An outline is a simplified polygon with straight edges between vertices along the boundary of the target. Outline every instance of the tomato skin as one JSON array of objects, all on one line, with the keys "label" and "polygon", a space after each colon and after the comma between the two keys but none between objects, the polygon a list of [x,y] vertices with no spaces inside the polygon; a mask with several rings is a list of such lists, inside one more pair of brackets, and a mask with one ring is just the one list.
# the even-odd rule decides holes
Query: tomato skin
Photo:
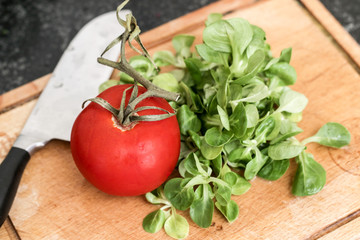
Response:
[{"label": "tomato skin", "polygon": [[[128,196],[140,195],[146,193],[155,189],[163,183],[169,176],[176,166],[180,150],[180,132],[176,116],[171,117],[163,120],[152,122],[139,122],[132,129],[124,131],[119,129],[114,122],[111,113],[96,103],[91,102],[79,115],[75,121],[72,130],[70,143],[72,155],[76,165],[84,177],[97,188],[111,195]],[[132,85],[117,85],[106,90],[98,96],[109,102],[114,108],[119,108],[122,96],[122,92]],[[171,106],[163,99],[155,97],[151,97],[145,99],[138,104],[136,108],[143,106],[156,106],[167,110],[173,113]],[[139,115],[160,114],[165,113],[158,110],[146,110],[138,112]],[[147,90],[143,87],[139,87],[139,95]],[[129,100],[132,90],[127,91],[127,101]]]}]

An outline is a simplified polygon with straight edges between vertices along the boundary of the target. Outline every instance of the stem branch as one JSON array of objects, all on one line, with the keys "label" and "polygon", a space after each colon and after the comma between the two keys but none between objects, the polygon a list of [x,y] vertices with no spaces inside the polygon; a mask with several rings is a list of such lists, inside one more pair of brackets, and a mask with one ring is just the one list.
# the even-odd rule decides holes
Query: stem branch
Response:
[{"label": "stem branch", "polygon": [[[135,88],[135,92],[132,93],[128,104],[124,110],[123,104],[125,103],[126,91],[124,91],[124,95],[119,112],[116,117],[120,124],[130,124],[131,120],[129,116],[133,113],[138,103],[149,97],[158,97],[173,101],[177,101],[181,94],[167,91],[153,84],[152,82],[145,78],[132,67],[126,59],[125,50],[125,43],[128,42],[131,48],[136,49],[131,45],[131,40],[134,39],[140,44],[144,56],[150,58],[148,53],[144,46],[143,46],[139,37],[140,30],[136,23],[136,19],[132,16],[127,16],[125,21],[119,18],[118,12],[123,8],[127,1],[118,7],[117,12],[118,22],[126,29],[119,37],[112,41],[102,54],[97,60],[101,64],[117,69],[125,73],[134,79],[134,86],[139,83],[145,87],[147,91],[137,97],[137,88]],[[120,43],[120,61],[116,62],[102,57],[102,55],[115,45],[115,44]],[[164,119],[164,116],[154,117],[155,121]],[[172,116],[172,113],[168,112],[168,117]],[[108,110],[112,109],[106,105]]]},{"label": "stem branch", "polygon": [[168,100],[174,101],[178,100],[180,96],[178,93],[170,92],[164,90],[158,87],[152,83],[152,82],[145,78],[134,69],[131,66],[127,61],[125,55],[125,43],[128,39],[130,34],[128,30],[126,29],[124,33],[122,34],[121,43],[121,54],[120,61],[116,62],[100,57],[97,59],[100,64],[106,65],[117,69],[129,75],[130,76],[142,85],[149,91],[154,90],[151,96],[154,96],[164,98]]}]

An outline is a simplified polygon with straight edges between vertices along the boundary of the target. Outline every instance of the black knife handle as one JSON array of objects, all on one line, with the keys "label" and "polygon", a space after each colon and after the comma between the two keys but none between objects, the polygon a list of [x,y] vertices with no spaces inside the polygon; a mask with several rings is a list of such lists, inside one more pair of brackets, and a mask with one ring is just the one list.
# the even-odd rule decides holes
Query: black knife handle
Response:
[{"label": "black knife handle", "polygon": [[30,158],[30,154],[26,150],[16,147],[12,147],[10,151],[6,157],[3,161],[0,166],[0,228],[8,216],[12,204],[14,200],[24,169]]}]

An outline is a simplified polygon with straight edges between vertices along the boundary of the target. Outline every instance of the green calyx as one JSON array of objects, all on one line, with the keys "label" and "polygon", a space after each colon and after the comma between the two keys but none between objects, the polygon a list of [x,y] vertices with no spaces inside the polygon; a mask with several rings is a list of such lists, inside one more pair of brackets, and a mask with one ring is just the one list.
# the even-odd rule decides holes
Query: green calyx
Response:
[{"label": "green calyx", "polygon": [[[134,50],[151,61],[151,62],[158,71],[158,68],[152,60],[149,54],[143,45],[139,37],[140,29],[137,24],[135,17],[130,13],[126,15],[126,20],[121,19],[119,15],[120,10],[127,4],[129,0],[125,0],[117,9],[116,14],[119,24],[125,28],[125,31],[108,45],[101,55],[97,60],[101,64],[109,66],[119,70],[128,75],[134,79],[134,84],[123,92],[123,94],[119,109],[115,108],[104,99],[98,97],[89,99],[84,102],[83,107],[84,107],[85,102],[90,101],[95,102],[112,113],[119,125],[124,127],[132,125],[137,122],[142,121],[157,121],[165,119],[176,114],[161,108],[152,106],[147,106],[135,108],[141,101],[149,97],[158,97],[173,101],[177,101],[180,96],[178,93],[167,91],[157,86],[137,72],[128,62],[125,56],[125,43],[128,42],[129,46]],[[120,43],[121,54],[120,61],[117,62],[106,59],[102,57],[104,54],[118,43]],[[165,112],[164,114],[150,115],[146,115],[138,116],[139,111],[154,109]],[[138,83],[145,87],[148,91],[138,96]],[[129,102],[125,107],[126,93],[132,88],[132,91]],[[141,50],[134,47],[130,41],[135,40],[141,48]]]}]

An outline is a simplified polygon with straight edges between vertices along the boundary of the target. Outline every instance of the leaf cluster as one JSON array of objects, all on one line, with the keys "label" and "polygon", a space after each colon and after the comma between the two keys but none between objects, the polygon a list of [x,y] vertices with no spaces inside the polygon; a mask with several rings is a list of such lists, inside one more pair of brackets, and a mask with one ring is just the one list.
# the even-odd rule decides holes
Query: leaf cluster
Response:
[{"label": "leaf cluster", "polygon": [[[155,232],[164,227],[166,232],[174,238],[185,238],[188,233],[188,224],[175,210],[189,210],[191,219],[200,227],[205,228],[211,226],[214,209],[216,209],[231,223],[238,217],[239,208],[236,202],[231,199],[231,195],[240,195],[246,193],[251,187],[250,181],[257,176],[272,181],[277,180],[286,173],[292,159],[297,163],[297,171],[293,180],[292,193],[297,196],[304,196],[316,194],[324,187],[326,180],[326,173],[324,169],[306,149],[306,143],[315,142],[326,146],[339,148],[350,143],[350,134],[346,128],[340,124],[331,122],[324,125],[315,135],[300,142],[294,137],[304,131],[297,126],[302,117],[302,112],[308,103],[308,99],[302,94],[291,89],[297,78],[296,71],[290,64],[292,51],[289,47],[282,51],[279,57],[273,57],[263,30],[241,18],[225,19],[219,14],[211,14],[208,18],[203,34],[203,43],[195,46],[196,51],[192,51],[195,37],[187,35],[178,35],[171,41],[176,52],[160,51],[154,54],[154,62],[160,67],[171,66],[172,71],[159,74],[148,59],[141,57],[133,58],[130,63],[139,73],[152,80],[154,84],[166,90],[181,93],[181,100],[171,103],[176,111],[181,133],[181,150],[178,167],[180,177],[168,180],[156,193],[147,193],[147,199],[154,204],[166,203],[172,213],[165,213],[162,208],[148,215],[144,220],[143,228],[149,232]],[[123,74],[120,81],[125,82],[132,80]],[[149,199],[150,194],[152,199],[159,198],[163,200],[157,202]]]}]

